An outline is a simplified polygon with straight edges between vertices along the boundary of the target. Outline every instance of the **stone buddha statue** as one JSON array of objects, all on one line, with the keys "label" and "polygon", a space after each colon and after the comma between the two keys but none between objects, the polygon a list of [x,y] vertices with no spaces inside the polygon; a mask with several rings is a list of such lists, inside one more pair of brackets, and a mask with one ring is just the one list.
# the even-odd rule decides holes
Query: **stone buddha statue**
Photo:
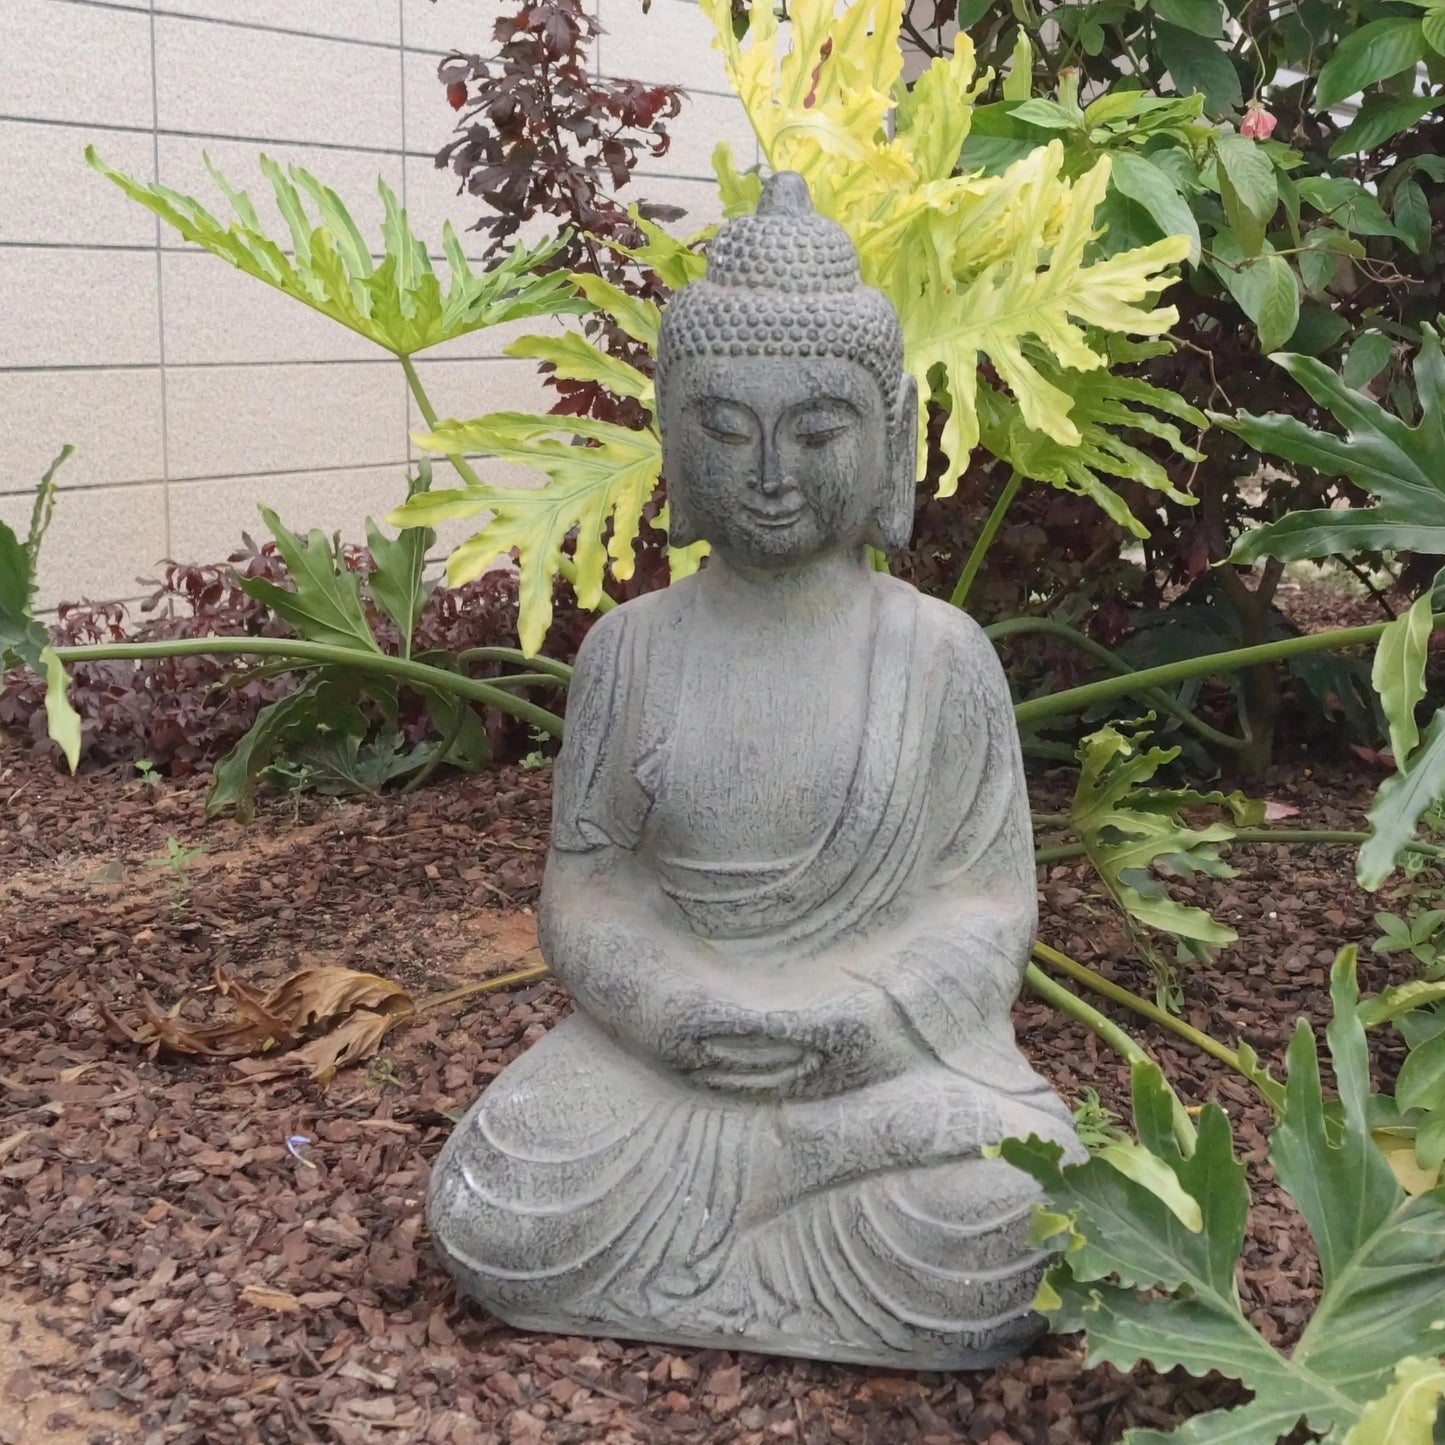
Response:
[{"label": "stone buddha statue", "polygon": [[984,1146],[1032,1132],[1082,1156],[1068,1109],[1019,1054],[1010,1020],[1037,921],[1032,841],[1018,741],[1003,671],[989,643],[966,614],[870,567],[867,549],[906,541],[914,502],[917,398],[893,307],[862,282],[847,234],[812,210],[803,178],[786,172],[768,180],[756,214],[728,222],[711,243],[707,276],[678,293],[663,315],[656,383],[674,542],[706,538],[712,553],[702,572],[619,607],[594,624],[577,659],[556,775],[553,831],[538,919],[542,953],[578,1008],[498,1076],[459,1124],[437,1160],[428,1202],[433,1243],[464,1289],[517,1327],[925,1369],[985,1367],[1016,1353],[1042,1326],[1030,1307],[1046,1258],[1028,1242],[1035,1185]]}]

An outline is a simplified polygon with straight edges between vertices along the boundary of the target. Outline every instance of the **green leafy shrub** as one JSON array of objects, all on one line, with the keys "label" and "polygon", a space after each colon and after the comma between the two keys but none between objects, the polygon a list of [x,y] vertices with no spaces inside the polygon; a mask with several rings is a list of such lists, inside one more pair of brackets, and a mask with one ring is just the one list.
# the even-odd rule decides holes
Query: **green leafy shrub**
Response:
[{"label": "green leafy shrub", "polygon": [[1270,1136],[1269,1163],[1302,1214],[1318,1250],[1323,1289],[1313,1316],[1288,1355],[1276,1349],[1245,1319],[1235,1281],[1250,1203],[1244,1165],[1234,1157],[1228,1118],[1216,1104],[1203,1104],[1193,1147],[1182,1147],[1173,1129],[1170,1096],[1158,1070],[1147,1063],[1134,1069],[1134,1116],[1141,1146],[1169,1172],[1168,1188],[1149,1188],[1102,1157],[1061,1169],[1057,1145],[1006,1140],[1003,1157],[1033,1175],[1047,1192],[1050,1211],[1039,1216],[1037,1235],[1064,1250],[1038,1299],[1058,1328],[1085,1330],[1089,1363],[1109,1362],[1127,1371],[1141,1360],[1199,1375],[1217,1370],[1246,1384],[1255,1396],[1245,1405],[1196,1417],[1173,1432],[1130,1431],[1129,1444],[1272,1445],[1302,1424],[1339,1445],[1429,1445],[1438,1397],[1445,1392],[1445,1322],[1439,1306],[1445,1290],[1445,1188],[1407,1195],[1370,1134],[1369,1056],[1358,1012],[1353,950],[1345,950],[1331,974],[1334,1015],[1326,1034],[1340,1102],[1325,1102],[1314,1035],[1307,1021],[1299,1020],[1288,1053],[1288,1076],[1279,1122]]}]

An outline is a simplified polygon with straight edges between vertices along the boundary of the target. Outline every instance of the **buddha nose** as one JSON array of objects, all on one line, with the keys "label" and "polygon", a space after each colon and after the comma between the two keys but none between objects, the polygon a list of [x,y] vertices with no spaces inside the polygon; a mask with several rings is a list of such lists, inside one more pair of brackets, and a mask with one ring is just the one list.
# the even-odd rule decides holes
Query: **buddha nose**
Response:
[{"label": "buddha nose", "polygon": [[770,444],[764,446],[761,471],[758,481],[758,489],[765,497],[776,497],[786,491],[791,484],[791,480],[786,474],[776,446]]}]

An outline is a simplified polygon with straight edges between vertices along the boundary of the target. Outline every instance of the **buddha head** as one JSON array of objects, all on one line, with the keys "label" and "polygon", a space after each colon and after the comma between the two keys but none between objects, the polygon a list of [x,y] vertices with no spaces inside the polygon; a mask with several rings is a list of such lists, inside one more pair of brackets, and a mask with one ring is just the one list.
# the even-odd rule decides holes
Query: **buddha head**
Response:
[{"label": "buddha head", "polygon": [[814,212],[803,177],[784,171],[766,180],[756,213],[725,223],[709,247],[707,276],[682,289],[663,312],[656,382],[673,546],[706,539],[727,561],[753,567],[785,568],[826,553],[871,544],[887,550],[903,545],[911,533],[915,482],[917,393],[913,378],[903,370],[902,334],[895,310],[881,293],[862,284],[855,249],[842,227]]}]

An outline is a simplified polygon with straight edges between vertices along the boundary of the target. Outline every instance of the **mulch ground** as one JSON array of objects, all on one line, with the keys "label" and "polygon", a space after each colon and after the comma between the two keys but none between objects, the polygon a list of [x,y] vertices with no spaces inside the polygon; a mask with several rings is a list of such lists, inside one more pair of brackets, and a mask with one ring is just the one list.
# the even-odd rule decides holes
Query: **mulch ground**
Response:
[{"label": "mulch ground", "polygon": [[[0,1443],[246,1445],[250,1442],[753,1442],[1065,1445],[1116,1440],[1128,1425],[1164,1426],[1242,1397],[1231,1382],[1084,1367],[1078,1339],[1055,1336],[1004,1369],[969,1375],[913,1374],[516,1333],[459,1298],[429,1250],[422,1208],[429,1167],[458,1109],[569,1008],[550,982],[439,1007],[387,1036],[380,1055],[323,1085],[294,1077],[250,1079],[229,1064],[151,1058],[106,1022],[138,1018],[142,995],[213,1011],[215,967],[265,986],[312,962],[385,973],[419,1000],[534,960],[533,914],[548,833],[549,773],[514,770],[436,783],[409,797],[266,804],[253,826],[203,818],[201,785],[150,784],[115,773],[70,778],[12,752],[0,767]],[[1241,934],[1215,967],[1189,976],[1184,1017],[1279,1062],[1296,1016],[1326,1019],[1328,967],[1341,944],[1373,938],[1373,901],[1354,888],[1351,849],[1236,849],[1237,879],[1202,881],[1195,895]],[[1223,1103],[1253,1169],[1255,1199],[1240,1290],[1255,1324],[1280,1343],[1297,1336],[1319,1286],[1311,1243],[1262,1164],[1268,1115],[1247,1086],[1167,1033],[1137,1030],[1187,1099]],[[1109,906],[1074,863],[1042,872],[1043,937],[1129,986],[1150,991]],[[1024,1049],[1071,1102],[1088,1086],[1127,1118],[1127,1071],[1093,1036],[1027,997],[1015,1015]],[[1291,826],[1356,828],[1378,775],[1343,767],[1323,779],[1300,767],[1270,775],[1255,792],[1300,811]],[[180,878],[155,865],[171,838],[204,849]],[[1362,984],[1373,991],[1408,967],[1362,952]]]}]

